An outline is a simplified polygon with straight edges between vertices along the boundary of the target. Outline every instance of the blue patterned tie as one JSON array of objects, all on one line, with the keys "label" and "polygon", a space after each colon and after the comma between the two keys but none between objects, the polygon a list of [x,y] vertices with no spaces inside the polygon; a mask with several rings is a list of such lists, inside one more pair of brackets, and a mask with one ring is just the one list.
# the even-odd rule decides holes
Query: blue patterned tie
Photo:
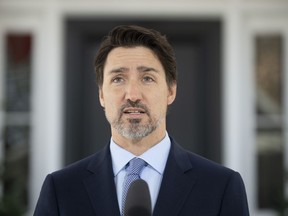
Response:
[{"label": "blue patterned tie", "polygon": [[127,168],[126,169],[126,175],[124,179],[123,189],[122,204],[122,215],[124,215],[125,203],[128,190],[132,182],[140,178],[140,174],[142,170],[147,164],[145,161],[139,158],[133,158],[129,163]]}]

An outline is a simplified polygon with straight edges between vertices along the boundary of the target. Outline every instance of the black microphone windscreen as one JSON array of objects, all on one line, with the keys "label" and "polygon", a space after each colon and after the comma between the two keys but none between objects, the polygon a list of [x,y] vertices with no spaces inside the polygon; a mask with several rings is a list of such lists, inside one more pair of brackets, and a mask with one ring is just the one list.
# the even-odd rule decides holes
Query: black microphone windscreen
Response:
[{"label": "black microphone windscreen", "polygon": [[148,185],[145,180],[139,179],[138,179],[131,183],[129,190],[128,188],[128,190],[125,205],[125,216],[152,216],[151,201]]}]

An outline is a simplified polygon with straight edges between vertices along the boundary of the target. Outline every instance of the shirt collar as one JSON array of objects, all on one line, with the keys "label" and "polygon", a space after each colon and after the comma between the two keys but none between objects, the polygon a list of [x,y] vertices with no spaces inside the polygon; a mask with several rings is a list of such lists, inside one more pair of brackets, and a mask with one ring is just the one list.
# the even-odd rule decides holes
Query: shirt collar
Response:
[{"label": "shirt collar", "polygon": [[[146,161],[149,165],[149,166],[160,174],[162,175],[164,171],[168,156],[171,144],[171,142],[169,138],[167,131],[166,134],[164,138],[158,143],[138,157]],[[135,157],[137,157],[128,151],[118,145],[114,142],[112,138],[111,137],[110,145],[110,149],[111,153],[114,176],[117,176],[119,172],[123,169],[128,162]]]}]

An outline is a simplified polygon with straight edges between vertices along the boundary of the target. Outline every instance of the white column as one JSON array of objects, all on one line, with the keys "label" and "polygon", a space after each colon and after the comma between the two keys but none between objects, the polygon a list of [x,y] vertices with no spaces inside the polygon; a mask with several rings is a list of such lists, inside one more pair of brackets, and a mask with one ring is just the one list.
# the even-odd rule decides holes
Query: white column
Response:
[{"label": "white column", "polygon": [[34,55],[35,63],[34,67],[35,69],[33,84],[33,115],[32,119],[33,125],[33,130],[31,153],[31,164],[30,207],[31,214],[35,207],[44,178],[47,174],[62,168],[63,164],[63,127],[62,123],[63,119],[62,111],[63,101],[63,79],[62,54],[64,46],[62,43],[62,21],[57,9],[51,5],[48,5],[39,18],[39,26],[35,43],[35,51]]},{"label": "white column", "polygon": [[245,45],[244,39],[245,31],[243,21],[242,4],[238,1],[233,1],[227,9],[224,19],[224,32],[223,43],[224,47],[223,68],[223,111],[223,161],[225,165],[239,172],[243,178],[246,188],[251,215],[253,215],[254,188],[253,177],[254,166],[253,143],[252,137],[253,129],[252,130],[253,123],[253,105],[252,101],[253,95],[253,87],[252,85],[253,79],[245,67],[244,56],[247,54],[244,49]]}]

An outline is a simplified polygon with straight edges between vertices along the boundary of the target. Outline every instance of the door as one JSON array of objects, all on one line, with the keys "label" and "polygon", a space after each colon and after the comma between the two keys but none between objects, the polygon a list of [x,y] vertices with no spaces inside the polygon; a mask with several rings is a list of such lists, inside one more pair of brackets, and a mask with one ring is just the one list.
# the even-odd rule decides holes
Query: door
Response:
[{"label": "door", "polygon": [[110,127],[105,118],[104,112],[98,101],[98,90],[95,79],[94,60],[99,44],[104,36],[115,26],[125,24],[135,24],[140,25],[158,30],[167,36],[175,50],[178,70],[178,87],[176,100],[168,110],[167,121],[167,132],[174,137],[179,144],[188,149],[205,157],[221,163],[221,72],[221,43],[221,21],[168,20],[151,19],[147,20],[115,18],[111,19],[97,19],[67,19],[66,24],[66,39],[65,96],[65,108],[64,112],[65,124],[65,163],[68,164],[93,153],[108,143],[110,139]]}]

